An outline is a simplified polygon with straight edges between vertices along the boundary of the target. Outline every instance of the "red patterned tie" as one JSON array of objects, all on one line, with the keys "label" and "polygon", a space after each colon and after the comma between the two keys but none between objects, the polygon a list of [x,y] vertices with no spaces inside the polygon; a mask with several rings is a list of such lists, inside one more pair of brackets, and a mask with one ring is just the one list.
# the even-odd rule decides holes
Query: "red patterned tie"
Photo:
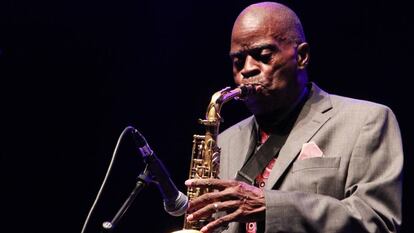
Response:
[{"label": "red patterned tie", "polygon": [[[256,185],[257,185],[262,189],[264,189],[266,182],[273,167],[276,160],[276,158],[275,158],[271,160],[262,173],[257,176],[255,182],[256,180]],[[255,222],[247,222],[246,225],[246,233],[256,233],[257,231],[257,223]],[[261,139],[261,144],[262,144],[268,139],[269,135],[263,131],[260,131]]]}]

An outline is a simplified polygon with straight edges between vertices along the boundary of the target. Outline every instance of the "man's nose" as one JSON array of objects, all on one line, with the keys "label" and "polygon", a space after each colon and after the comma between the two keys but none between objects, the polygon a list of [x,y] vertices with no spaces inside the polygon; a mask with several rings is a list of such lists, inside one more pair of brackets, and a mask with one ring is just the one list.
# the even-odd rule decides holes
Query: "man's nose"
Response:
[{"label": "man's nose", "polygon": [[245,61],[243,69],[241,71],[243,78],[247,78],[255,76],[259,74],[260,72],[258,61],[257,61],[251,56],[247,56]]}]

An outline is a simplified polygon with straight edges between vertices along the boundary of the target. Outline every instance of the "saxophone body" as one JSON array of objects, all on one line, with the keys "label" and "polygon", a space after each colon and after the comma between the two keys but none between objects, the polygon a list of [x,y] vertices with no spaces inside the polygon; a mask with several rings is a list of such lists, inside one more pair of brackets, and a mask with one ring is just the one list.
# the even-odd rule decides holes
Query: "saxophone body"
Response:
[{"label": "saxophone body", "polygon": [[[217,137],[219,133],[219,127],[222,120],[220,113],[223,104],[233,99],[243,98],[254,92],[255,88],[251,85],[246,85],[231,90],[229,87],[214,93],[207,108],[205,119],[199,119],[199,123],[205,126],[205,135],[194,135],[193,137],[192,156],[189,174],[189,179],[197,179],[218,178],[220,161],[220,149],[217,145]],[[195,233],[214,219],[210,217],[191,222],[186,220],[187,213],[184,219],[184,229],[172,233]],[[206,193],[214,191],[209,188],[189,187],[187,191],[187,195],[190,201]]]}]

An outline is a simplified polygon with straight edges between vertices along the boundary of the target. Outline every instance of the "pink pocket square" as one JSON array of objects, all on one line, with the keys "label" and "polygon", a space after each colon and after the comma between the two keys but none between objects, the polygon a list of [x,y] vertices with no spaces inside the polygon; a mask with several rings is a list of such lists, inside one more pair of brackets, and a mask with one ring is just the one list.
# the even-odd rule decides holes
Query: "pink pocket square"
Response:
[{"label": "pink pocket square", "polygon": [[322,157],[323,155],[323,153],[317,145],[313,142],[309,142],[302,145],[302,148],[298,159],[301,160],[302,160],[315,157]]}]

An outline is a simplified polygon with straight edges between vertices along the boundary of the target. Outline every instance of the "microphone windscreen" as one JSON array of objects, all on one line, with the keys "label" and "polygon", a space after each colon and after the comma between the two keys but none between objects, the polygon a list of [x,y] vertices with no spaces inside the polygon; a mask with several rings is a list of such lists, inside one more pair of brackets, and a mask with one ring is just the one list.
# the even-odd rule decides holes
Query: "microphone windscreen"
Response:
[{"label": "microphone windscreen", "polygon": [[179,216],[184,215],[188,207],[188,197],[181,192],[179,192],[179,195],[178,195],[176,200],[172,201],[164,201],[164,208],[166,212],[173,216]]}]

